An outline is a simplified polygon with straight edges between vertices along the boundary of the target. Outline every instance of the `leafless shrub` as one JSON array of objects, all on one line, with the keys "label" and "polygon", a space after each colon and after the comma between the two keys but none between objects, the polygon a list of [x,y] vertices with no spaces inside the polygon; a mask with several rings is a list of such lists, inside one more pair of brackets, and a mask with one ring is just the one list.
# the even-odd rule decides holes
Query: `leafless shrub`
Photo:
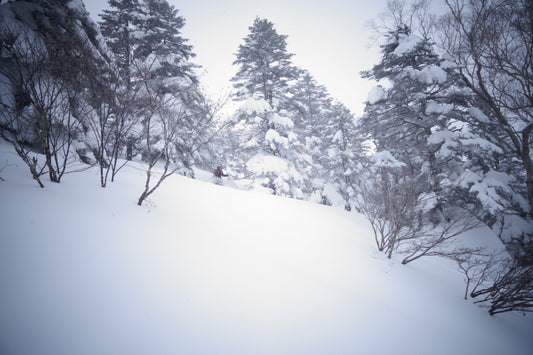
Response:
[{"label": "leafless shrub", "polygon": [[[43,187],[40,177],[47,172],[51,182],[59,182],[66,170],[70,156],[72,144],[81,127],[80,123],[73,115],[79,92],[71,86],[73,73],[65,69],[61,59],[65,49],[59,44],[54,47],[48,47],[34,34],[28,30],[18,28],[0,21],[2,64],[0,68],[0,83],[4,86],[1,99],[2,113],[0,119],[2,137],[13,145],[17,153],[29,168],[34,179]],[[33,151],[44,154],[44,162],[40,163]]]},{"label": "leafless shrub", "polygon": [[[210,128],[214,126],[214,120],[222,105],[210,105],[204,102],[200,102],[202,97],[196,84],[191,82],[181,81],[170,91],[161,90],[155,86],[149,75],[151,65],[138,67],[138,71],[141,75],[143,87],[142,95],[144,101],[142,114],[144,127],[145,153],[147,163],[145,184],[144,189],[137,201],[138,206],[160,186],[165,179],[179,171],[188,168],[188,162],[199,149],[208,144],[222,127],[215,131]],[[159,162],[161,165],[161,171],[154,175],[154,169]],[[151,179],[157,176],[155,183]]]},{"label": "leafless shrub", "polygon": [[438,211],[445,217],[440,219],[436,225],[429,222],[416,233],[409,238],[405,238],[403,247],[399,253],[408,255],[402,260],[402,264],[407,264],[424,256],[444,256],[473,253],[476,250],[464,249],[456,249],[453,244],[457,237],[470,230],[480,227],[482,224],[479,220],[466,211],[458,208],[450,208],[444,211]]},{"label": "leafless shrub", "polygon": [[390,259],[394,253],[406,255],[401,264],[406,264],[425,256],[445,256],[453,250],[453,241],[466,231],[480,226],[480,222],[473,216],[466,211],[456,208],[435,208],[435,194],[426,192],[428,178],[423,174],[409,176],[407,169],[386,167],[381,167],[377,169],[371,168],[367,172],[359,187],[359,202],[357,208],[369,221],[373,231],[378,250],[384,252]]},{"label": "leafless shrub", "polygon": [[507,259],[507,261],[495,274],[494,280],[490,286],[484,287],[477,285],[471,293],[471,298],[479,298],[475,302],[488,306],[490,315],[512,311],[533,312],[533,265],[521,265],[516,259],[512,260]]}]

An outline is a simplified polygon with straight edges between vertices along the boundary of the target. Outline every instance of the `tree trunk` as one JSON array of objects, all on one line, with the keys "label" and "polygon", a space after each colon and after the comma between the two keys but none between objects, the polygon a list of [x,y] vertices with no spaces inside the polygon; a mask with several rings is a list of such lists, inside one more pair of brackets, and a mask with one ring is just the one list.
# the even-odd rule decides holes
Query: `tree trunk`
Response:
[{"label": "tree trunk", "polygon": [[126,152],[126,160],[131,161],[133,158],[133,143],[131,139],[128,139],[127,143]]},{"label": "tree trunk", "polygon": [[525,128],[522,133],[522,159],[526,172],[526,183],[528,196],[529,208],[529,215],[533,220],[533,162],[530,155],[530,150],[529,143],[531,132],[533,129],[533,122]]}]

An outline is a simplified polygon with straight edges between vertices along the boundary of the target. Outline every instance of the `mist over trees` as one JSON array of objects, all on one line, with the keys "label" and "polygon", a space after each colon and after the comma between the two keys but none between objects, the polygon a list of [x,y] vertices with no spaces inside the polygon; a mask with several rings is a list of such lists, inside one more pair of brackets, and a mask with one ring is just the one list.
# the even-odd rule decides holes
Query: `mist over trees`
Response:
[{"label": "mist over trees", "polygon": [[[147,177],[136,201],[140,205],[170,176],[176,173],[194,177],[194,167],[209,170],[222,163],[232,179],[250,179],[250,188],[277,195],[311,201],[362,213],[370,222],[378,249],[388,256],[401,255],[404,265],[427,255],[452,258],[467,277],[466,295],[487,306],[491,314],[515,310],[531,311],[533,303],[533,165],[531,150],[533,125],[533,61],[533,8],[529,1],[491,0],[445,0],[445,13],[434,14],[429,1],[389,0],[382,16],[371,23],[381,47],[381,60],[360,75],[379,84],[368,94],[364,115],[356,119],[347,107],[333,98],[308,70],[296,66],[287,45],[288,35],[278,33],[272,21],[255,17],[235,54],[232,98],[238,107],[226,117],[219,113],[223,103],[203,94],[197,74],[194,49],[180,33],[187,22],[167,0],[111,0],[96,24],[78,1],[44,0],[39,2],[15,1],[0,4],[0,135],[11,144],[40,188],[49,182],[60,183],[64,174],[95,165],[99,170],[99,183],[103,188],[114,181],[124,164],[140,162]],[[481,248],[465,248],[460,241],[463,231],[486,224],[504,243],[509,253],[496,256]]]}]

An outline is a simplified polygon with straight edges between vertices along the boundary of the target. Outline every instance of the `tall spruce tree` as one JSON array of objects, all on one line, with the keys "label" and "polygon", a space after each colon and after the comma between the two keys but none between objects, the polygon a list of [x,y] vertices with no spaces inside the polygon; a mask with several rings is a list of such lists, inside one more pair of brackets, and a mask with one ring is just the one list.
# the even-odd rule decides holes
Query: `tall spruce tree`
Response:
[{"label": "tall spruce tree", "polygon": [[273,23],[265,19],[256,18],[252,26],[249,27],[250,32],[238,49],[236,56],[237,58],[233,64],[239,66],[239,70],[232,79],[235,83],[234,85],[239,91],[237,95],[237,99],[246,99],[258,93],[272,106],[277,106],[279,100],[284,98],[289,81],[296,77],[296,70],[292,64],[291,59],[293,55],[287,51],[287,45],[286,40],[288,36],[278,34],[274,27]]},{"label": "tall spruce tree", "polygon": [[325,168],[326,162],[329,158],[326,153],[328,136],[327,125],[328,118],[333,114],[332,100],[325,86],[319,84],[309,72],[305,70],[300,70],[298,78],[290,88],[291,96],[287,103],[287,110],[290,114],[291,119],[295,122],[295,130],[298,134],[302,148],[306,158],[305,170],[310,178],[310,185],[307,189],[311,195],[311,199],[316,202],[331,204],[331,198],[325,198],[324,188],[328,185],[329,171]]},{"label": "tall spruce tree", "polygon": [[[360,126],[364,133],[368,135],[378,151],[388,151],[397,159],[405,164],[413,172],[427,171],[428,177],[429,189],[436,192],[441,190],[440,180],[444,178],[444,170],[453,165],[448,159],[457,160],[443,153],[447,147],[436,138],[453,129],[452,125],[460,119],[472,104],[472,96],[465,92],[463,84],[453,68],[435,53],[432,43],[427,39],[423,39],[411,34],[410,29],[406,27],[401,27],[389,34],[388,41],[382,48],[383,56],[381,62],[369,71],[363,72],[361,76],[379,81],[385,79],[389,81],[390,87],[386,89],[380,86],[374,89],[369,97]],[[447,196],[443,191],[442,198]]]},{"label": "tall spruce tree", "polygon": [[[164,106],[162,101],[169,102],[166,94],[174,95],[174,104],[182,108],[187,107],[196,112],[203,112],[199,105],[205,101],[198,88],[198,81],[194,72],[195,66],[189,60],[195,56],[190,45],[180,32],[185,23],[184,17],[178,16],[178,11],[165,0],[109,0],[110,10],[104,10],[100,24],[107,43],[114,55],[115,62],[125,88],[118,91],[120,106],[128,110],[126,115],[116,113],[116,116],[121,117],[133,126],[122,139],[126,141],[126,156],[130,160],[135,153],[141,152],[146,130],[146,119]],[[179,116],[188,120],[198,119],[197,115],[190,114]],[[189,149],[180,142],[180,150],[185,152]],[[181,127],[195,126],[193,122],[188,122]]]},{"label": "tall spruce tree", "polygon": [[[178,171],[185,174],[192,174],[191,168],[197,158],[205,159],[205,154],[199,154],[208,140],[205,136],[213,133],[213,115],[209,104],[200,90],[195,72],[196,66],[190,61],[195,55],[187,40],[180,34],[186,20],[178,15],[178,11],[165,0],[117,1],[113,0],[109,3],[115,9],[104,12],[102,25],[110,47],[113,51],[121,74],[125,76],[124,81],[126,88],[122,92],[130,98],[132,120],[136,123],[129,140],[134,147],[128,147],[127,152],[134,151],[136,146],[142,154],[142,158],[148,163],[146,187],[138,201],[139,205],[156,189],[165,178]],[[151,170],[159,160],[163,163],[164,171],[155,183],[151,179]]]},{"label": "tall spruce tree", "polygon": [[264,189],[273,194],[304,199],[308,193],[307,184],[307,176],[303,168],[306,164],[302,153],[303,149],[294,130],[294,123],[287,115],[287,111],[283,110],[279,113],[273,109],[260,95],[256,95],[243,102],[231,119],[231,124],[228,128],[228,134],[225,142],[224,157],[232,173],[243,176],[253,176],[253,187],[257,189]]},{"label": "tall spruce tree", "polygon": [[507,140],[506,126],[499,121],[493,105],[472,88],[462,70],[462,66],[444,60],[437,56],[430,41],[412,36],[408,28],[403,27],[390,34],[389,40],[383,48],[383,58],[381,62],[363,75],[377,80],[386,78],[391,84],[390,88],[376,91],[366,108],[362,121],[365,129],[372,137],[377,149],[390,151],[395,158],[403,162],[413,172],[427,170],[428,191],[435,193],[438,198],[437,207],[453,205],[464,208],[488,225],[509,247],[521,253],[528,242],[532,224],[527,214],[527,195],[524,171],[517,173],[521,162],[516,159],[516,152]]},{"label": "tall spruce tree", "polygon": [[166,78],[186,78],[193,84],[197,84],[197,79],[193,71],[195,67],[190,61],[195,55],[192,50],[192,46],[186,43],[189,41],[181,36],[181,31],[185,23],[185,19],[178,15],[178,10],[176,9],[165,0],[142,0],[141,7],[144,14],[143,21],[139,23],[139,32],[138,45],[134,51],[135,57],[144,62],[148,62],[151,70],[150,77],[156,79],[163,80]]},{"label": "tall spruce tree", "polygon": [[228,139],[233,142],[232,163],[236,169],[254,174],[256,188],[266,188],[274,194],[304,198],[307,192],[305,188],[307,177],[301,146],[290,112],[286,109],[289,98],[289,82],[296,78],[297,70],[291,63],[292,54],[286,51],[286,35],[279,35],[269,20],[256,18],[250,29],[250,33],[239,47],[234,64],[240,67],[233,80],[238,91],[235,98],[244,101],[233,118],[232,138]]},{"label": "tall spruce tree", "polygon": [[120,76],[129,90],[131,85],[134,55],[132,54],[139,44],[139,39],[136,31],[142,22],[143,14],[139,0],[108,0],[109,9],[104,9],[100,15],[101,19],[99,23],[102,34],[104,36],[107,45],[114,55],[116,65],[120,72]]},{"label": "tall spruce tree", "polygon": [[[324,127],[325,139],[324,150],[326,158],[321,163],[321,167],[327,172],[326,179],[329,184],[327,192],[333,196],[328,199],[336,198],[337,194],[342,198],[345,210],[352,210],[357,187],[360,183],[360,178],[357,172],[362,163],[366,160],[367,149],[363,145],[363,140],[356,128],[355,119],[351,111],[341,103],[337,102],[332,105],[332,111]],[[338,204],[341,202],[339,198],[336,202]],[[324,194],[327,199],[329,194]]]},{"label": "tall spruce tree", "polygon": [[287,110],[291,112],[294,121],[306,138],[317,137],[321,137],[325,117],[331,112],[332,100],[325,86],[319,84],[309,72],[305,70],[300,70],[298,78],[290,88],[291,97],[287,104]]},{"label": "tall spruce tree", "polygon": [[114,65],[118,74],[118,83],[113,84],[117,86],[113,115],[119,119],[118,126],[122,128],[117,132],[121,137],[117,140],[121,145],[114,150],[122,151],[124,148],[126,160],[132,160],[141,150],[140,146],[142,138],[142,127],[140,127],[138,109],[135,104],[138,99],[138,85],[135,84],[138,79],[134,52],[140,44],[139,31],[144,15],[140,0],[108,0],[109,9],[104,9],[100,15],[101,19],[99,24],[106,43],[113,55]]},{"label": "tall spruce tree", "polygon": [[[372,183],[362,182],[361,187],[367,195],[366,203],[374,203],[380,207],[371,212],[390,225],[388,235],[395,236],[381,247],[390,254],[405,240],[413,239],[414,235],[427,236],[429,226],[438,226],[463,217],[466,213],[457,213],[458,207],[475,214],[477,205],[472,203],[473,192],[465,188],[464,180],[476,163],[500,153],[492,144],[475,134],[464,118],[475,109],[475,99],[465,87],[454,66],[440,58],[435,52],[431,41],[412,35],[406,26],[389,33],[388,40],[382,48],[382,61],[371,70],[361,74],[365,77],[388,81],[388,88],[376,87],[369,96],[365,112],[359,123],[360,131],[367,136],[374,145],[377,153],[365,174]],[[475,224],[465,218],[463,223],[457,223],[453,233],[463,227]],[[440,235],[440,240],[448,240]]]}]

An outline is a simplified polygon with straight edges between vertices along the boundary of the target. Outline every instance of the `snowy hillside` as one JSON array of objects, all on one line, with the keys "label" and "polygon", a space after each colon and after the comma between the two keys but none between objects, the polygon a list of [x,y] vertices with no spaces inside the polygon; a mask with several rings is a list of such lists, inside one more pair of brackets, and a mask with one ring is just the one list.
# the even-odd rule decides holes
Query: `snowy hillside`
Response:
[{"label": "snowy hillside", "polygon": [[533,319],[516,313],[490,317],[486,311],[463,299],[464,286],[461,274],[447,261],[429,258],[404,266],[377,253],[370,230],[362,216],[329,207],[219,186],[178,176],[170,177],[142,208],[135,203],[142,189],[143,171],[129,165],[107,189],[98,188],[98,172],[93,170],[67,175],[61,184],[48,183],[45,189],[39,189],[9,146],[2,142],[0,146],[0,182],[0,354],[531,354],[533,347]]}]

